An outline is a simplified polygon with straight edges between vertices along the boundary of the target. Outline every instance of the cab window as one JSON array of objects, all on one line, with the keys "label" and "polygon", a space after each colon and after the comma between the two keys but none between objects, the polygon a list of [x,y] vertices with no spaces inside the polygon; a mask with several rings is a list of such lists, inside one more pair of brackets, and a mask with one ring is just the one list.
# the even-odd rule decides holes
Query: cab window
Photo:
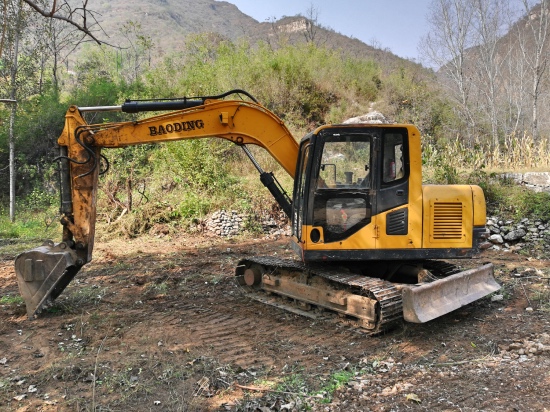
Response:
[{"label": "cab window", "polygon": [[403,154],[403,136],[401,133],[395,134],[386,133],[383,146],[383,159],[382,182],[384,184],[388,184],[401,179],[405,177],[405,168]]},{"label": "cab window", "polygon": [[323,227],[324,242],[337,241],[348,237],[369,223],[371,218],[371,210],[369,192],[371,185],[372,136],[368,133],[362,132],[343,132],[323,135],[324,140],[321,151],[318,155],[320,162],[314,193],[313,212],[313,225]]},{"label": "cab window", "polygon": [[370,140],[358,140],[351,137],[336,136],[325,141],[322,155],[317,188],[327,188],[364,187],[368,186],[369,180],[370,160],[371,144]]}]

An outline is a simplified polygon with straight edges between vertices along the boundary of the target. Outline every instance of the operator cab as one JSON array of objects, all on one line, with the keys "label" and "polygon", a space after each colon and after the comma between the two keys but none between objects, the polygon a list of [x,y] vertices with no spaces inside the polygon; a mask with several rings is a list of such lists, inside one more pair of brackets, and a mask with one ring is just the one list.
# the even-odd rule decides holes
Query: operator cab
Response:
[{"label": "operator cab", "polygon": [[[384,211],[395,208],[408,202],[408,180],[409,172],[408,149],[408,128],[388,125],[353,125],[324,126],[305,136],[301,141],[295,181],[292,214],[292,226],[293,236],[301,245],[340,242],[348,238],[372,222],[374,216]],[[399,234],[406,234],[407,226],[405,220],[403,226],[398,228]]]}]

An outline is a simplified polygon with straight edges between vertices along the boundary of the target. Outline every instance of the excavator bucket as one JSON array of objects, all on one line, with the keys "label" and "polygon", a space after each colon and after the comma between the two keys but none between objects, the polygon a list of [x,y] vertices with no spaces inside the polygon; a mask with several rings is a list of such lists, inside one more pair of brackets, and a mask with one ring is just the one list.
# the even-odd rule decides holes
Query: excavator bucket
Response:
[{"label": "excavator bucket", "polygon": [[473,269],[468,270],[428,283],[404,286],[402,290],[404,319],[409,322],[422,323],[429,321],[466,305],[500,289],[500,285],[495,281],[493,273],[493,265],[489,263]]},{"label": "excavator bucket", "polygon": [[15,269],[20,292],[26,304],[27,314],[30,319],[53,302],[71,281],[82,266],[82,261],[75,252],[64,243],[55,244],[49,240],[43,246],[19,254],[15,261]]}]

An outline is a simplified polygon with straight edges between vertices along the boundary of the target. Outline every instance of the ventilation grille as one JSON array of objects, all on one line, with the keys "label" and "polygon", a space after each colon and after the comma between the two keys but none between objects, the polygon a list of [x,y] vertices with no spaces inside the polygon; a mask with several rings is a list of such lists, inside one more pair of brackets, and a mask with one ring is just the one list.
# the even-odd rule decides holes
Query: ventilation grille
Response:
[{"label": "ventilation grille", "polygon": [[463,210],[462,203],[458,202],[434,202],[433,207],[433,233],[432,231],[433,240],[462,240],[463,234]]},{"label": "ventilation grille", "polygon": [[391,213],[387,215],[386,228],[386,235],[406,235],[408,232],[408,208],[404,208]]}]

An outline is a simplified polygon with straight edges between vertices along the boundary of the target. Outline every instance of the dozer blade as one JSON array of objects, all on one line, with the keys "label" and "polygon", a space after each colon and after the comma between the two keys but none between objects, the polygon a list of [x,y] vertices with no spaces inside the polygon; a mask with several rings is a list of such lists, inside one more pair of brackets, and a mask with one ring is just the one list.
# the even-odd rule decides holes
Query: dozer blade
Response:
[{"label": "dozer blade", "polygon": [[15,269],[20,292],[25,302],[28,316],[30,320],[44,308],[56,299],[74,277],[82,266],[82,261],[75,252],[64,243],[54,245],[53,242],[47,242],[42,246],[22,253],[15,258]]},{"label": "dozer blade", "polygon": [[433,282],[419,285],[408,285],[402,287],[403,305],[403,315],[405,320],[409,322],[422,323],[429,321],[466,305],[500,289],[500,285],[494,279],[492,264],[486,264],[479,267],[461,272]]}]

